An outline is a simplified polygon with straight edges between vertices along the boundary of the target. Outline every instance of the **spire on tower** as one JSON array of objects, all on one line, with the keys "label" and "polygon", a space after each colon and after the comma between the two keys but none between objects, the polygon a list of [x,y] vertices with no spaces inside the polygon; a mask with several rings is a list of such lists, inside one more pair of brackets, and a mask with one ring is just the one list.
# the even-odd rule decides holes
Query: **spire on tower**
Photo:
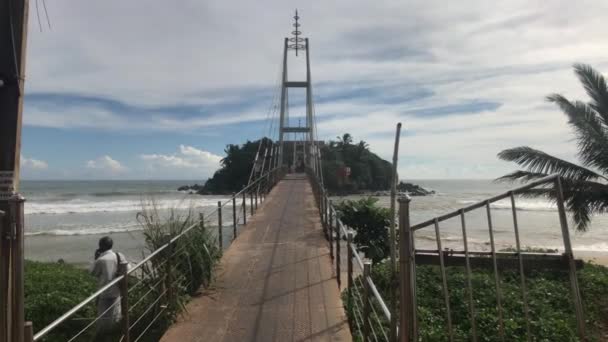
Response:
[{"label": "spire on tower", "polygon": [[293,25],[294,29],[292,32],[293,37],[289,38],[289,41],[292,43],[288,45],[289,50],[290,49],[296,50],[295,51],[296,56],[298,56],[298,50],[302,50],[306,48],[306,47],[302,42],[305,40],[299,36],[303,33],[299,30],[300,25],[298,21],[299,21],[300,17],[299,17],[297,9],[296,8],[294,19],[295,21]]}]

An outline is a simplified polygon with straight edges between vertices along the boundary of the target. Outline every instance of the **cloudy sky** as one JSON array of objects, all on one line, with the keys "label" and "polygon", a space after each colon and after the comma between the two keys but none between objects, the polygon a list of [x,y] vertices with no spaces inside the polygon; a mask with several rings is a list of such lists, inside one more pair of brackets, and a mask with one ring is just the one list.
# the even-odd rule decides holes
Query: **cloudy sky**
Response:
[{"label": "cloudy sky", "polygon": [[[492,178],[514,169],[514,165],[497,160],[496,154],[504,148],[527,145],[575,161],[575,146],[564,116],[543,98],[556,91],[572,98],[587,100],[571,69],[574,62],[588,63],[603,72],[608,72],[606,24],[607,0],[558,1],[386,1],[158,1],[80,1],[54,0],[46,2],[52,26],[40,30],[34,4],[31,0],[22,160],[24,179],[205,179],[216,169],[226,144],[243,142],[271,131],[266,121],[276,90],[284,37],[291,31],[293,9],[299,7],[303,34],[310,38],[316,116],[320,139],[329,139],[346,132],[369,143],[373,151],[390,160],[396,122],[403,122],[399,167],[401,178]],[[303,111],[294,100],[293,117]],[[298,76],[296,61],[290,75]]]}]

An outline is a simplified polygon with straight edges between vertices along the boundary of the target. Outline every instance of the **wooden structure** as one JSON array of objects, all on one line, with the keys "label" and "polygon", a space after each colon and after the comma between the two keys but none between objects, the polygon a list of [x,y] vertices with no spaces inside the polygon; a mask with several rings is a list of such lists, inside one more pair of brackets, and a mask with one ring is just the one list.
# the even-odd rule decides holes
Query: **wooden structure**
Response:
[{"label": "wooden structure", "polygon": [[21,137],[21,130],[25,73],[26,42],[28,18],[28,0],[0,0],[0,342],[23,342],[25,327],[24,316],[23,269],[24,264],[23,249],[24,230],[23,217],[23,198],[18,195]]}]

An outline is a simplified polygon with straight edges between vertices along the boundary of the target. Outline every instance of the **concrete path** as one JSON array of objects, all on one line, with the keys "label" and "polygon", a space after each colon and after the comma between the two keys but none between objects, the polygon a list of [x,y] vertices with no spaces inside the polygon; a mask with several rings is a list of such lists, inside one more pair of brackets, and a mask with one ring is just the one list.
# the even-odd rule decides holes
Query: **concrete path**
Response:
[{"label": "concrete path", "polygon": [[161,341],[169,342],[206,341],[352,341],[335,276],[332,270],[328,247],[323,235],[318,212],[309,182],[304,175],[289,175],[273,189],[266,201],[222,258],[214,289],[205,291],[203,296],[193,299],[187,306],[187,314],[169,329]]}]

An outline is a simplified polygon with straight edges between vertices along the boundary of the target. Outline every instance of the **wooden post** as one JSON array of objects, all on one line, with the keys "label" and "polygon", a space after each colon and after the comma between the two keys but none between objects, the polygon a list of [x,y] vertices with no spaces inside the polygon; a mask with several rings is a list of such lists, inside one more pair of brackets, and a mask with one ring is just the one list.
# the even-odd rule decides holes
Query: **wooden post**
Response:
[{"label": "wooden post", "polygon": [[258,191],[255,191],[254,195],[255,201],[255,209],[257,212],[258,206]]},{"label": "wooden post", "polygon": [[119,286],[121,297],[121,313],[122,317],[121,326],[123,337],[122,341],[126,342],[130,342],[130,335],[129,328],[130,324],[129,315],[128,287],[128,264],[125,262],[118,265],[118,274],[124,277]]},{"label": "wooden post", "polygon": [[232,200],[233,210],[233,240],[236,239],[237,235],[237,215],[236,196],[233,192]]},{"label": "wooden post", "polygon": [[347,274],[348,300],[348,304],[349,308],[352,308],[352,301],[353,281],[353,257],[352,249],[353,233],[349,231],[347,234]]},{"label": "wooden post", "polygon": [[0,211],[5,214],[0,216],[0,257],[0,342],[20,342],[24,340],[23,267],[23,198],[16,194],[19,186],[21,135],[25,68],[29,0],[13,0],[11,1],[0,1],[0,59]]},{"label": "wooden post", "polygon": [[223,238],[222,219],[222,205],[221,201],[218,201],[217,206],[218,204],[218,211],[217,209],[218,217],[218,243],[220,251],[224,250],[223,249]]},{"label": "wooden post", "polygon": [[[173,284],[173,255],[175,251],[175,244],[169,244],[167,249],[167,259],[165,265],[166,278],[165,282],[167,297],[166,296],[168,306],[170,306],[174,297],[172,282]],[[166,236],[166,242],[169,242],[171,238],[168,233]]]},{"label": "wooden post", "polygon": [[328,209],[329,210],[328,229],[329,242],[330,250],[330,255],[332,260],[334,259],[333,238],[333,226],[332,228],[333,222],[332,202],[330,199]]},{"label": "wooden post", "polygon": [[364,289],[363,290],[363,311],[362,316],[363,322],[363,341],[366,342],[371,341],[370,336],[370,315],[371,311],[370,294],[371,291],[369,285],[368,280],[371,274],[371,261],[365,259],[364,263],[363,284]]},{"label": "wooden post", "polygon": [[23,341],[23,328],[25,325],[25,298],[23,289],[24,257],[24,239],[23,206],[25,199],[19,195],[15,195],[9,200],[10,214],[9,218],[12,222],[12,249],[11,247],[12,275],[11,283],[12,289],[12,310],[8,313],[12,312],[12,316],[11,320],[12,326],[12,334],[13,341]]},{"label": "wooden post", "polygon": [[25,321],[24,332],[24,341],[27,342],[33,342],[34,333],[33,332],[33,324],[31,321],[27,321],[26,323]]},{"label": "wooden post", "polygon": [[199,225],[200,229],[204,232],[205,230],[204,215],[203,213],[199,213]]},{"label": "wooden post", "polygon": [[246,193],[244,190],[242,196],[243,215],[243,224],[246,225],[247,223],[247,215],[246,198]]},{"label": "wooden post", "polygon": [[409,197],[399,198],[399,218],[400,236],[399,251],[400,277],[399,281],[400,297],[400,317],[399,342],[412,342],[417,341],[415,286],[415,267],[413,238],[409,220],[409,205],[410,201]]}]

